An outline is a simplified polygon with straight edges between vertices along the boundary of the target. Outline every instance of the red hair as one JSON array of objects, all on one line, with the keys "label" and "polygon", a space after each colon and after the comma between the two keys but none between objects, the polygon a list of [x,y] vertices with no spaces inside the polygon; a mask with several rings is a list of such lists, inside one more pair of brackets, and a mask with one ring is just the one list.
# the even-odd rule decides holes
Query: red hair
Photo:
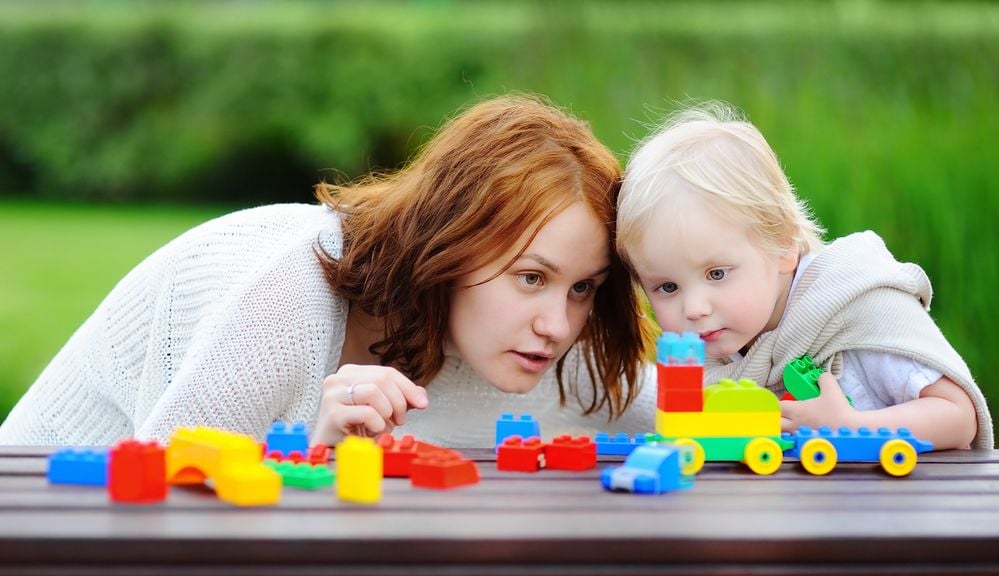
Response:
[{"label": "red hair", "polygon": [[[581,200],[609,227],[610,275],[594,296],[594,308],[578,340],[590,371],[593,401],[583,409],[588,415],[608,403],[611,417],[620,415],[637,394],[638,374],[650,330],[642,315],[632,280],[614,250],[614,230],[621,169],[615,156],[595,138],[587,124],[537,98],[526,96],[505,96],[481,102],[446,123],[407,166],[395,173],[371,175],[352,185],[317,184],[317,198],[343,215],[344,250],[339,261],[321,250],[318,256],[331,289],[368,314],[384,321],[386,335],[369,349],[386,365],[393,366],[417,382],[425,385],[442,369],[452,290],[457,280],[507,254],[511,243],[529,232],[529,239],[504,269],[511,265],[549,219],[570,205]],[[564,356],[555,366],[563,406],[567,398],[563,376]]]}]

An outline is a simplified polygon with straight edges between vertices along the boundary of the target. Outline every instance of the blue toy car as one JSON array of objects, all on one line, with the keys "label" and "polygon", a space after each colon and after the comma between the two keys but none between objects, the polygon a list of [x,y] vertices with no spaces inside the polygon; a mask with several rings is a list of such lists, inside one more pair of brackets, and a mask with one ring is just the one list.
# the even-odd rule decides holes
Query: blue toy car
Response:
[{"label": "blue toy car", "polygon": [[623,491],[644,494],[657,494],[693,487],[694,466],[695,462],[693,450],[687,446],[678,446],[665,444],[638,446],[632,451],[622,466],[605,468],[601,474],[601,483],[604,489],[610,491]]}]

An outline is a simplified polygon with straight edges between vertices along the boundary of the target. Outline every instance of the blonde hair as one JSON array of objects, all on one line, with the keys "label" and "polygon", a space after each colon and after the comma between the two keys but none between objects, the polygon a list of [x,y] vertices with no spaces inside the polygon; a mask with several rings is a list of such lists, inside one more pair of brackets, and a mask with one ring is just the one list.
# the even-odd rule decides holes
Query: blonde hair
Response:
[{"label": "blonde hair", "polygon": [[618,203],[618,226],[617,249],[625,261],[632,262],[629,252],[638,246],[663,200],[676,196],[684,189],[733,222],[746,225],[766,253],[779,257],[795,246],[801,255],[821,247],[824,230],[813,217],[807,205],[797,197],[774,152],[758,129],[746,120],[731,106],[722,102],[712,101],[681,110],[669,116],[660,128],[640,144],[628,163]]}]

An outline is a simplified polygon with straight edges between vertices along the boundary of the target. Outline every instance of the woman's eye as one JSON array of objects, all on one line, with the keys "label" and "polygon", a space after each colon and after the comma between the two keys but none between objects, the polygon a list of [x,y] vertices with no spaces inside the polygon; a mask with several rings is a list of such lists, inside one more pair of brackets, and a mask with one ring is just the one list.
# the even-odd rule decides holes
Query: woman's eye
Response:
[{"label": "woman's eye", "polygon": [[658,290],[663,293],[670,294],[674,293],[678,288],[676,284],[672,282],[667,282],[659,286]]},{"label": "woman's eye", "polygon": [[724,279],[723,278],[727,275],[727,271],[723,269],[713,269],[708,272],[708,278],[715,281]]},{"label": "woman's eye", "polygon": [[523,273],[518,275],[522,283],[527,286],[536,286],[540,284],[542,280],[541,275],[537,273]]},{"label": "woman's eye", "polygon": [[574,284],[572,288],[573,292],[578,295],[586,295],[590,293],[594,288],[592,283],[588,282],[579,282]]}]

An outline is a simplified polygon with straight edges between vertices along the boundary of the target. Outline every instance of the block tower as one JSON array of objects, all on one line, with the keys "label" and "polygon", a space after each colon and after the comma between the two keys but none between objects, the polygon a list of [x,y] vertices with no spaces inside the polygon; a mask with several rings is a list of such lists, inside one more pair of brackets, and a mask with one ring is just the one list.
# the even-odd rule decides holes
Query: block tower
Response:
[{"label": "block tower", "polygon": [[702,412],[704,397],[703,390],[704,368],[704,343],[696,333],[690,332],[680,333],[666,332],[658,338],[657,347],[658,393],[657,398],[657,433],[666,437],[665,430],[660,430],[659,423],[664,420],[662,412]]}]

